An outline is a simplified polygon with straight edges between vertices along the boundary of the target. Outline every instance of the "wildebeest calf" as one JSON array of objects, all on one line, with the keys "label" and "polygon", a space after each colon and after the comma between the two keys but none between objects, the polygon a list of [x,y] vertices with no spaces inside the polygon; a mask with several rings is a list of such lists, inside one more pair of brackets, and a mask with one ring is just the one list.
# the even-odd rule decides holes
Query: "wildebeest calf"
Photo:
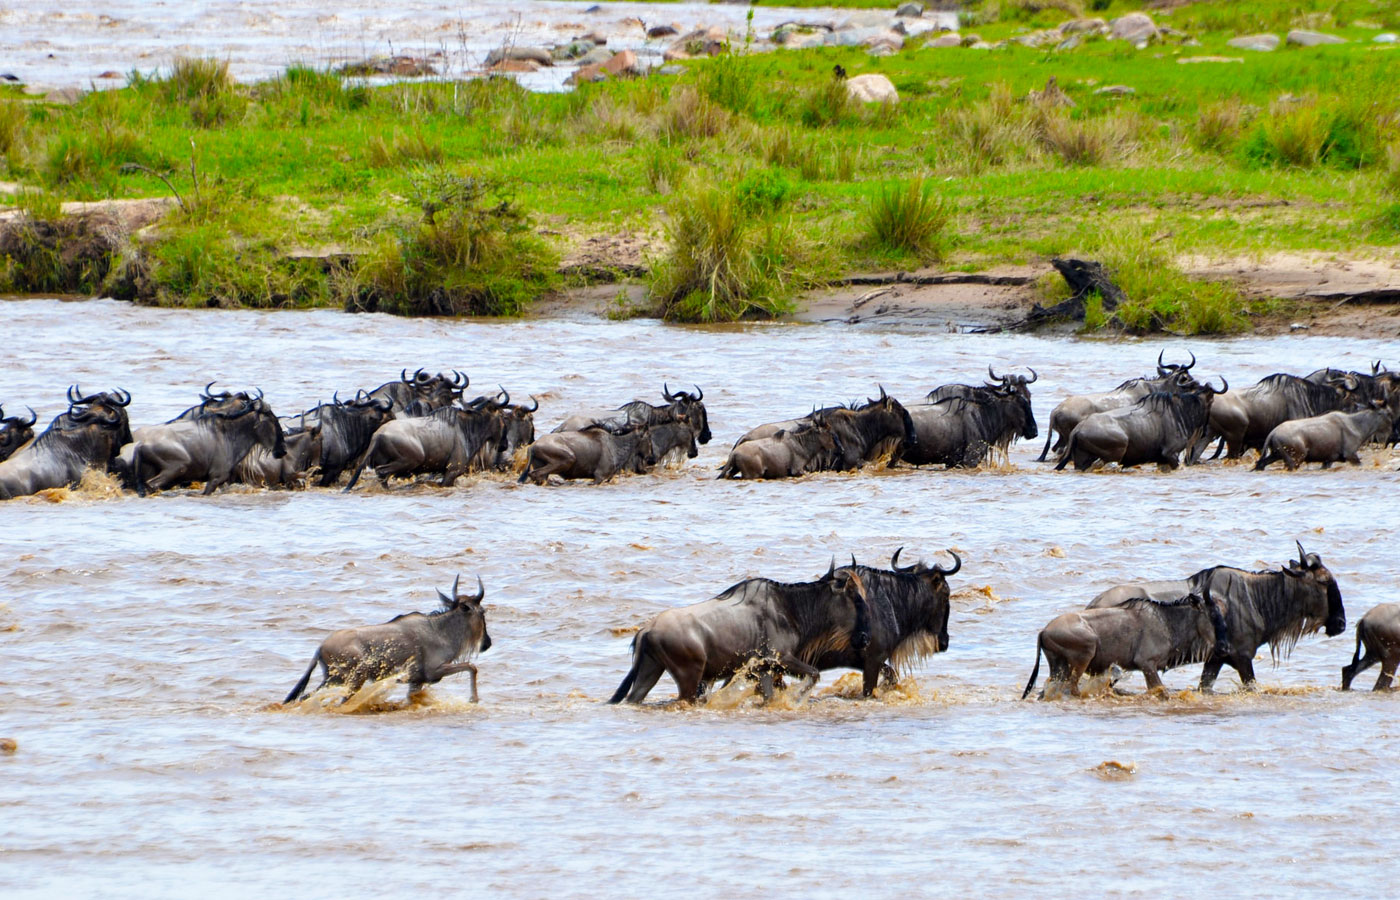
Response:
[{"label": "wildebeest calf", "polygon": [[384,624],[337,630],[323,641],[304,674],[283,702],[289,704],[304,697],[309,680],[317,665],[322,667],[323,679],[317,690],[329,684],[345,685],[352,694],[366,683],[402,671],[411,696],[427,684],[435,684],[444,677],[464,671],[471,674],[471,701],[478,702],[476,667],[471,662],[457,661],[463,654],[476,655],[492,647],[481,602],[485,590],[478,576],[479,594],[471,596],[458,593],[459,575],[450,597],[438,592],[443,609],[427,614],[416,612],[398,616]]},{"label": "wildebeest calf", "polygon": [[1381,672],[1373,689],[1377,691],[1390,689],[1400,661],[1400,604],[1390,603],[1377,606],[1364,615],[1356,627],[1356,648],[1352,662],[1342,668],[1342,690],[1350,690],[1353,679],[1364,670],[1377,663],[1381,662]]}]

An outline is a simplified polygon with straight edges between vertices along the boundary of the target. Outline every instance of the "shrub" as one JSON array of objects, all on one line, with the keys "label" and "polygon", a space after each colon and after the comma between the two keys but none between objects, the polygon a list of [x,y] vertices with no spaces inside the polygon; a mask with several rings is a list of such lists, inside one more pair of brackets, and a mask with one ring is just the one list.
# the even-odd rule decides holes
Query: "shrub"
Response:
[{"label": "shrub", "polygon": [[791,182],[780,172],[771,168],[752,171],[739,181],[735,189],[736,200],[743,211],[753,214],[763,215],[777,210],[783,205],[792,189]]},{"label": "shrub", "polygon": [[203,128],[212,128],[241,115],[246,105],[246,100],[237,90],[228,70],[228,62],[209,58],[196,58],[180,57],[175,60],[169,74],[161,83],[166,99],[173,104],[185,104],[195,126]]},{"label": "shrub", "polygon": [[673,90],[670,99],[661,112],[660,133],[669,141],[712,137],[722,132],[728,123],[728,117],[724,110],[692,86],[682,85]]},{"label": "shrub", "polygon": [[743,113],[750,111],[753,101],[756,80],[751,73],[745,72],[738,55],[730,51],[722,53],[701,68],[697,82],[700,90],[707,98],[730,112]]},{"label": "shrub", "polygon": [[1311,168],[1324,164],[1346,169],[1359,169],[1381,162],[1386,154],[1378,112],[1361,104],[1341,103],[1325,108],[1312,99],[1276,105],[1269,115],[1259,122],[1241,149],[1246,162],[1258,166],[1285,166]]},{"label": "shrub", "polygon": [[1228,151],[1238,141],[1245,118],[1245,109],[1237,97],[1203,107],[1197,119],[1195,130],[1192,135],[1193,142],[1197,148],[1207,151],[1222,152]]},{"label": "shrub", "polygon": [[1027,159],[1035,154],[1036,130],[1025,114],[1016,107],[1008,86],[998,83],[987,101],[974,104],[954,111],[950,118],[951,154],[948,160],[975,172],[984,168],[1002,166],[1018,159]]},{"label": "shrub", "polygon": [[25,108],[20,102],[8,99],[0,99],[0,156],[10,157],[16,156],[24,139],[26,130],[27,112]]},{"label": "shrub", "polygon": [[121,241],[116,223],[104,216],[61,216],[55,200],[21,197],[21,205],[26,213],[0,231],[0,290],[31,293],[69,293],[96,294],[110,271]]},{"label": "shrub", "polygon": [[1099,312],[1104,323],[1114,322],[1130,330],[1143,332],[1170,331],[1207,334],[1236,332],[1245,329],[1244,304],[1237,290],[1228,283],[1192,281],[1180,270],[1169,247],[1140,227],[1122,226],[1104,230],[1098,248],[1091,254],[1103,263],[1127,299],[1110,313]]},{"label": "shrub", "polygon": [[918,178],[901,185],[891,185],[880,189],[871,197],[866,208],[867,241],[878,249],[890,252],[911,254],[923,260],[936,258],[940,252],[945,230],[951,217],[951,206],[941,197],[936,195],[927,181]]},{"label": "shrub", "polygon": [[380,311],[411,315],[519,315],[527,303],[551,287],[555,279],[553,254],[530,229],[526,215],[492,186],[476,178],[455,176],[436,169],[419,174],[414,188],[422,209],[421,220],[386,231],[354,274],[337,286],[345,306],[350,311]]},{"label": "shrub", "polygon": [[844,80],[837,78],[831,78],[810,89],[803,95],[801,105],[801,121],[809,127],[826,127],[840,124],[848,120],[854,115],[856,108],[856,101],[851,97]]},{"label": "shrub", "polygon": [[681,195],[671,204],[667,254],[654,268],[649,292],[666,319],[697,322],[734,321],[748,317],[777,315],[790,310],[791,235],[770,221],[758,221],[745,211],[734,194],[712,186],[696,186]]},{"label": "shrub", "polygon": [[1393,143],[1387,148],[1386,157],[1386,172],[1383,186],[1393,195],[1400,196],[1400,143]]},{"label": "shrub", "polygon": [[1064,112],[1046,110],[1039,114],[1038,131],[1041,144],[1069,165],[1101,166],[1120,161],[1133,147],[1135,129],[1133,123],[1121,116],[1112,115],[1095,118],[1076,118]]}]

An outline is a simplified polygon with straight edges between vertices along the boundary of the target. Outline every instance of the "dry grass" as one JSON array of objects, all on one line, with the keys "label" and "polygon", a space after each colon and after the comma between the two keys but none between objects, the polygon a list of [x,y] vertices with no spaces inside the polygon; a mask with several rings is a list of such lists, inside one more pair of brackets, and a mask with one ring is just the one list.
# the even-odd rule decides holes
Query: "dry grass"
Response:
[{"label": "dry grass", "polygon": [[1135,147],[1138,124],[1126,114],[1116,114],[1093,118],[1076,118],[1061,110],[1040,110],[1035,117],[1040,145],[1069,165],[1082,166],[1108,166],[1122,162]]},{"label": "dry grass", "polygon": [[670,142],[712,137],[724,131],[729,123],[729,116],[727,112],[691,85],[683,85],[674,90],[669,101],[660,111],[659,131]]}]

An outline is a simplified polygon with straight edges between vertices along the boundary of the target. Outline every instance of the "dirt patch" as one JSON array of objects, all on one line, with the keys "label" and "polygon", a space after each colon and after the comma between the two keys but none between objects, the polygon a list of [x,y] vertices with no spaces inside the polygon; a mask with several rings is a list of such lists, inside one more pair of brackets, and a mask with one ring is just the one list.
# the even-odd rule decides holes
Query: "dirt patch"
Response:
[{"label": "dirt patch", "polygon": [[625,278],[643,277],[649,273],[650,260],[662,252],[662,241],[659,235],[625,231],[620,233],[587,236],[556,232],[550,234],[562,234],[571,244],[558,268],[562,275],[580,277],[590,281],[615,282]]},{"label": "dirt patch", "polygon": [[953,332],[993,330],[1022,320],[1036,298],[1034,280],[1041,272],[1034,267],[1007,266],[976,273],[940,273],[928,270],[910,273],[860,276],[845,279],[845,284],[811,292],[804,298],[803,307],[794,317],[800,321],[857,323],[872,322],[930,327]]}]

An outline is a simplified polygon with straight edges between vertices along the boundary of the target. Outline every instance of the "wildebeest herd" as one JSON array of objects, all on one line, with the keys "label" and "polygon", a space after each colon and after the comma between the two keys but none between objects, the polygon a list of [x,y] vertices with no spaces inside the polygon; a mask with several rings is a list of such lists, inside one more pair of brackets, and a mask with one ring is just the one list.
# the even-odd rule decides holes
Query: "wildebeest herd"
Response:
[{"label": "wildebeest herd", "polygon": [[[205,495],[235,481],[263,487],[355,487],[367,468],[386,486],[391,479],[431,476],[447,487],[468,472],[520,468],[519,482],[547,483],[551,476],[604,482],[624,472],[645,473],[672,456],[695,457],[712,436],[703,391],[663,390],[660,406],[642,400],[569,416],[537,441],[533,421],[540,404],[513,404],[506,390],[465,400],[468,376],[403,370],[395,380],[279,418],[260,391],[201,391],[195,404],[162,424],[130,428],[127,411],[133,397],[123,390],[87,394],[75,385],[67,391],[68,408],[36,436],[37,415],[0,417],[0,500],[76,485],[89,469],[109,472],[140,495],[202,483]],[[751,676],[766,697],[784,676],[814,682],[825,669],[852,668],[862,673],[865,696],[923,656],[948,650],[949,577],[962,566],[899,565],[897,551],[888,569],[834,565],[811,583],[749,579],[696,606],[665,611],[641,628],[633,642],[632,666],[611,700],[641,702],[663,674],[671,674],[683,699],[697,699],[714,681]],[[1257,470],[1281,460],[1291,470],[1305,463],[1357,462],[1363,444],[1395,444],[1400,413],[1400,376],[1377,362],[1368,373],[1327,368],[1302,377],[1279,372],[1239,391],[1196,379],[1191,361],[1167,364],[1159,353],[1155,375],[1132,379],[1107,392],[1066,398],[1053,410],[1041,460],[1083,471],[1101,464],[1195,466],[1216,441],[1215,457],[1258,450]],[[1254,653],[1267,643],[1277,660],[1305,633],[1344,631],[1345,615],[1337,582],[1318,557],[1299,546],[1299,557],[1275,571],[1255,573],[1217,565],[1176,581],[1122,585],[1095,597],[1088,609],[1059,616],[1040,633],[1029,695],[1044,655],[1053,680],[1077,693],[1080,676],[1117,669],[1142,671],[1150,687],[1160,686],[1160,671],[1202,662],[1201,689],[1208,691],[1225,664],[1251,686]],[[721,479],[785,478],[876,463],[975,468],[1019,439],[1039,436],[1030,396],[1038,374],[996,374],[980,385],[946,384],[907,406],[884,391],[865,401],[814,409],[803,417],[753,427],[738,439],[718,473]],[[471,671],[475,698],[475,666],[460,659],[488,649],[482,587],[471,597],[455,587],[439,613],[403,615],[383,625],[337,631],[321,647],[288,701],[301,697],[318,663],[328,683],[354,687],[395,672],[416,689],[459,671]],[[1386,604],[1358,622],[1355,658],[1343,671],[1343,686],[1376,661],[1383,665],[1377,689],[1388,686],[1400,661],[1400,607]]]}]

